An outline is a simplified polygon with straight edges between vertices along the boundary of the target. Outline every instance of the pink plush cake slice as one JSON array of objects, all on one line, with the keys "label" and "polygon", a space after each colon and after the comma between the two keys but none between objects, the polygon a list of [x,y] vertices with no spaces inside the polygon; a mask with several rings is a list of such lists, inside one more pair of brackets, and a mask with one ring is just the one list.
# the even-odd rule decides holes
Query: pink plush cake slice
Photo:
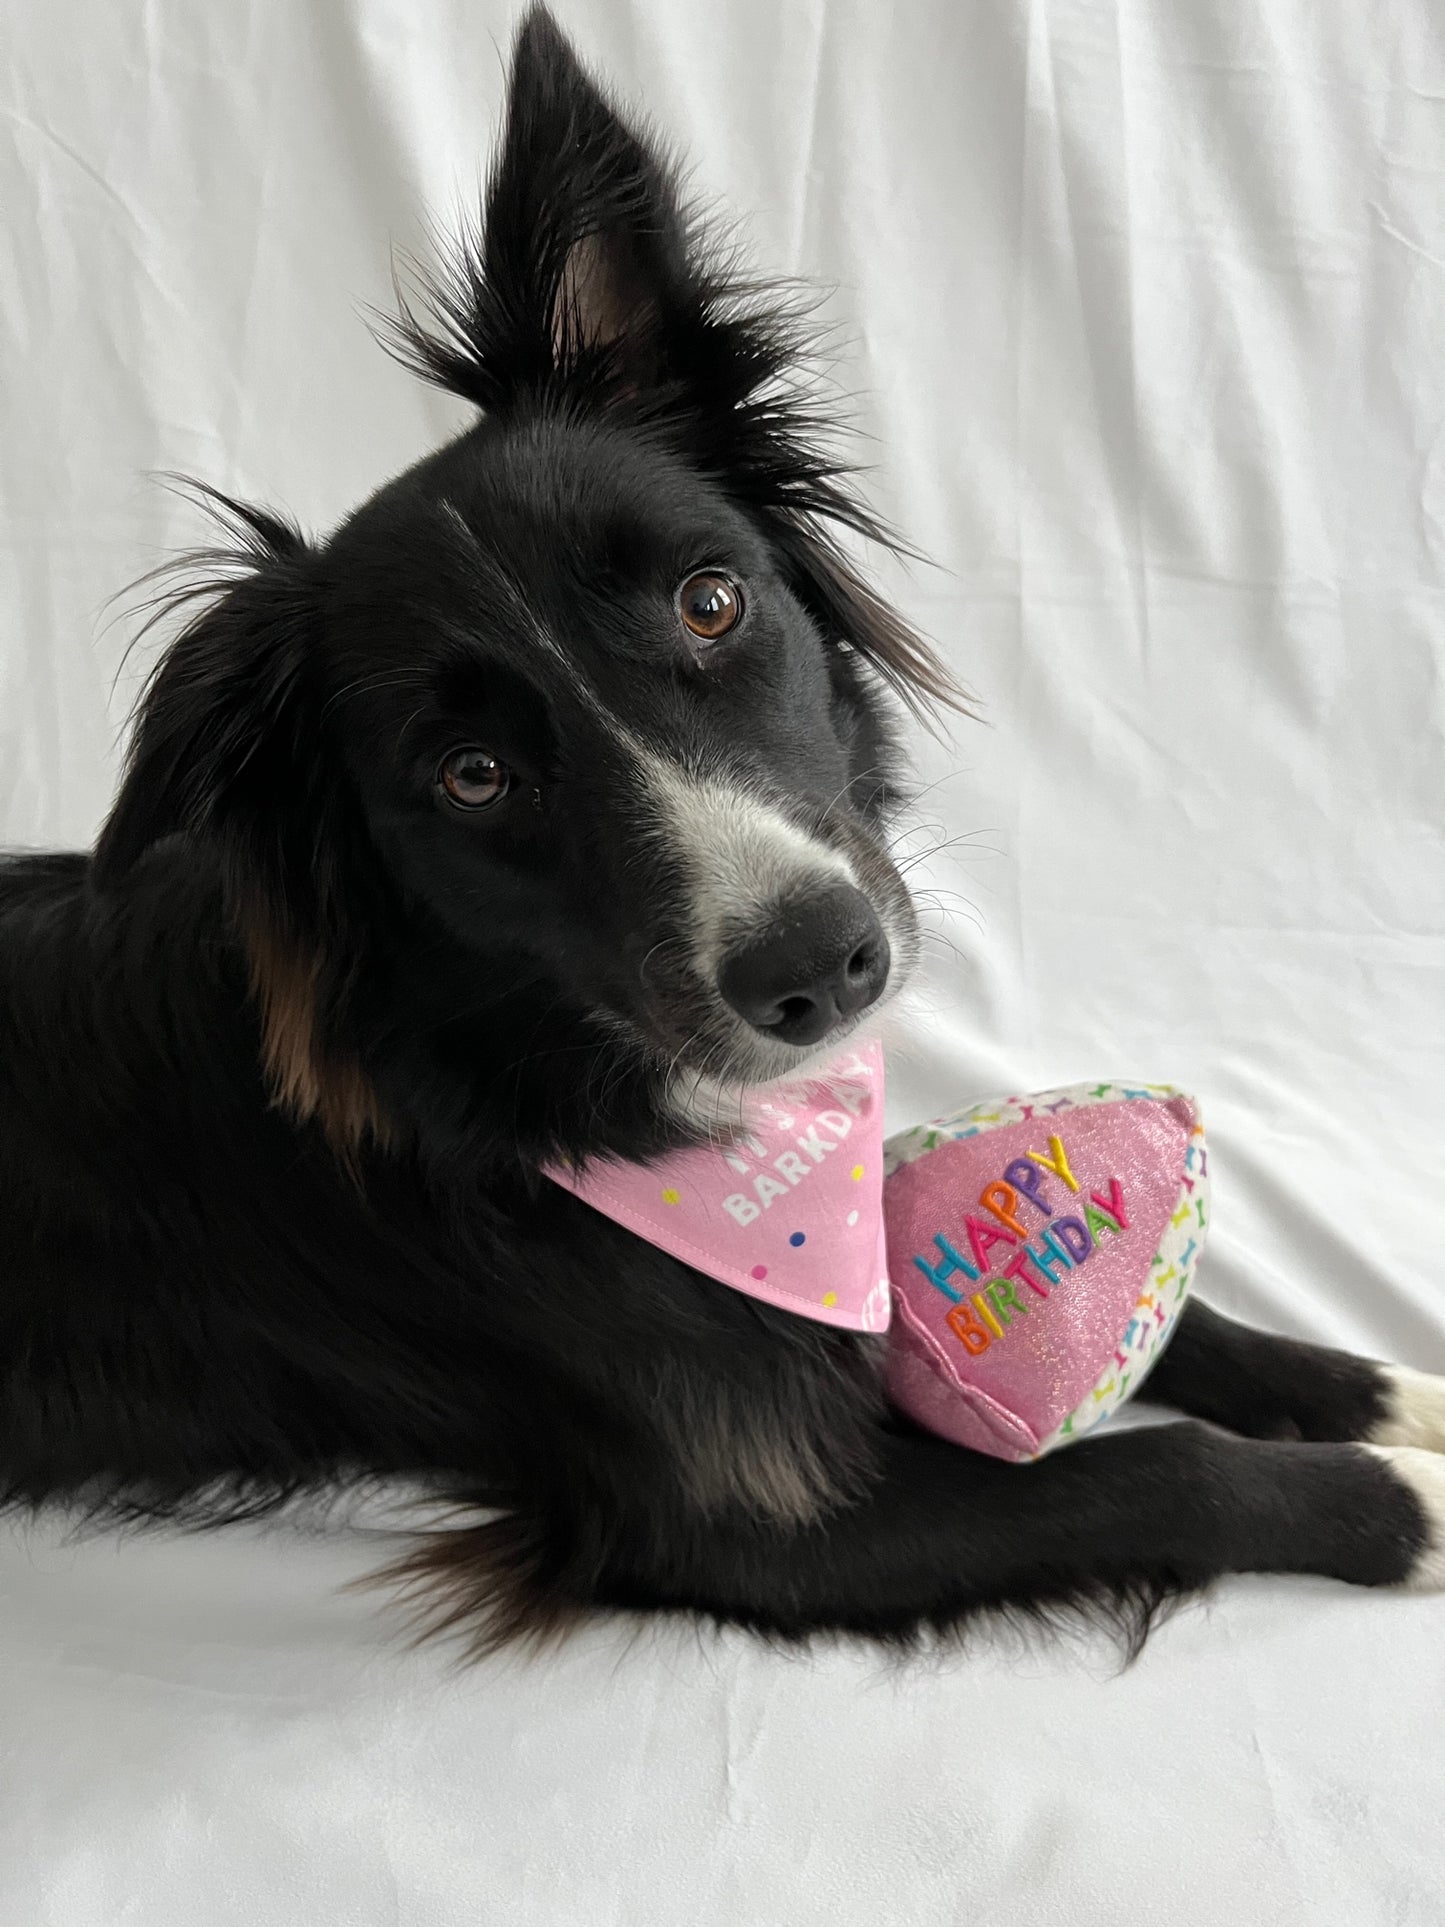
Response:
[{"label": "pink plush cake slice", "polygon": [[1099,1424],[1138,1387],[1173,1328],[1191,1283],[1207,1225],[1207,1154],[1195,1103],[1169,1087],[1103,1084],[978,1104],[948,1119],[901,1133],[886,1146],[884,1208],[894,1305],[888,1372],[892,1399],[927,1428],[977,1450],[1012,1459],[1033,1458]]}]

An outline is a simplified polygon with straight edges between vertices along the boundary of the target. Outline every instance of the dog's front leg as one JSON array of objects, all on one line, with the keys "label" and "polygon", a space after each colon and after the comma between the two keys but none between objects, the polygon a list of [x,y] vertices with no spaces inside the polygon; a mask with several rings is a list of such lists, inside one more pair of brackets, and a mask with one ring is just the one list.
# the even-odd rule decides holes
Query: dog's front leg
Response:
[{"label": "dog's front leg", "polygon": [[613,1534],[589,1603],[645,1608],[686,1608],[789,1637],[827,1629],[887,1636],[952,1626],[980,1609],[1078,1604],[1120,1608],[1140,1631],[1157,1602],[1233,1571],[1313,1572],[1367,1585],[1445,1586],[1445,1459],[1426,1452],[1351,1445],[1246,1441],[1189,1421],[1084,1441],[1031,1464],[1007,1464],[913,1433],[887,1437],[877,1480],[864,1497],[794,1529],[732,1516],[654,1521],[646,1532]]},{"label": "dog's front leg", "polygon": [[1229,1319],[1195,1299],[1186,1305],[1177,1331],[1140,1395],[1252,1437],[1368,1442],[1445,1452],[1445,1379],[1259,1331]]}]

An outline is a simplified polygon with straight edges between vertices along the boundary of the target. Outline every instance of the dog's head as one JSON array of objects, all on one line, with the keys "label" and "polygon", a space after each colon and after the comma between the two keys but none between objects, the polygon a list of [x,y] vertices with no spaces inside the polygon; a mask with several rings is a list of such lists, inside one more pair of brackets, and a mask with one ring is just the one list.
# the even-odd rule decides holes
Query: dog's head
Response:
[{"label": "dog's head", "polygon": [[905,975],[916,946],[913,906],[880,832],[891,779],[883,684],[916,702],[953,693],[937,660],[862,582],[834,540],[838,528],[878,534],[847,492],[794,388],[797,330],[786,304],[727,278],[709,256],[656,152],[618,118],[542,10],[527,17],[514,54],[506,127],[480,229],[428,291],[426,319],[404,310],[394,343],[413,367],[479,405],[477,425],[378,493],[319,549],[273,518],[229,504],[248,530],[243,572],[171,648],[145,696],[126,782],[97,854],[97,879],[110,883],[159,837],[180,833],[215,852],[263,1013],[268,1068],[282,1097],[343,1141],[380,1126],[371,1026],[384,980],[393,1033],[415,1018],[465,1056],[446,998],[504,1027],[517,1062],[565,1036],[686,1114],[703,1092],[795,1075],[839,1044]]}]

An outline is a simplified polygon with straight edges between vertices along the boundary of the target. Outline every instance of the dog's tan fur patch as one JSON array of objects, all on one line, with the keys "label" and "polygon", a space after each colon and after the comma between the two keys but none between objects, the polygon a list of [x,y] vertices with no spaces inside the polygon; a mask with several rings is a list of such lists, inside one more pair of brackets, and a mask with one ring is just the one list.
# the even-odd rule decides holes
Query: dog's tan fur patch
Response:
[{"label": "dog's tan fur patch", "polygon": [[251,989],[261,1020],[261,1055],[275,1103],[299,1120],[315,1120],[339,1157],[350,1166],[364,1140],[387,1144],[391,1131],[372,1086],[356,1060],[325,1050],[318,1033],[317,1003],[321,964],[319,956],[280,934],[266,913],[251,905],[239,919],[241,939],[247,957]]}]

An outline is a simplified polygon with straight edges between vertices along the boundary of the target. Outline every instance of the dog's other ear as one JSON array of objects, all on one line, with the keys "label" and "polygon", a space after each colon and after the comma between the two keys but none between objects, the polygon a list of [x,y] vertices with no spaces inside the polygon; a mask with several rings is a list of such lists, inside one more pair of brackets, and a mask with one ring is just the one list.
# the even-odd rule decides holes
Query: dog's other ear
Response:
[{"label": "dog's other ear", "polygon": [[209,500],[237,538],[237,547],[189,559],[206,566],[166,606],[208,597],[207,605],[166,651],[140,699],[123,784],[96,846],[91,875],[98,892],[114,892],[153,846],[178,837],[208,854],[217,867],[226,910],[244,950],[261,1025],[263,1061],[275,1098],[299,1118],[315,1118],[340,1154],[350,1160],[363,1136],[382,1136],[380,1113],[360,1070],[332,1035],[340,990],[357,951],[349,896],[356,863],[354,814],[344,811],[344,777],[326,755],[315,656],[314,556],[294,527],[265,512],[214,494]]},{"label": "dog's other ear", "polygon": [[289,834],[302,827],[285,807],[306,769],[298,751],[309,721],[308,654],[313,623],[308,571],[311,556],[299,531],[265,511],[207,492],[206,503],[235,542],[232,547],[197,552],[165,567],[161,579],[175,578],[181,586],[160,595],[152,623],[197,600],[206,604],[158,661],[137,708],[123,783],[97,845],[94,875],[101,888],[113,887],[152,845],[171,835],[207,840],[220,855],[227,882],[257,882],[281,890],[297,909],[316,895],[295,850],[284,847]]},{"label": "dog's other ear", "polygon": [[[820,514],[791,514],[786,511],[772,518],[774,544],[790,587],[812,616],[829,645],[842,645],[866,662],[921,720],[928,721],[935,708],[950,708],[967,715],[976,715],[972,699],[934,648],[866,580],[842,547],[832,539]],[[879,525],[868,523],[863,532],[886,547],[890,537]],[[844,518],[847,526],[859,526],[852,514]]]},{"label": "dog's other ear", "polygon": [[622,119],[582,65],[546,9],[539,4],[526,15],[514,41],[503,135],[487,191],[480,230],[469,235],[438,275],[421,277],[429,316],[420,319],[405,305],[389,343],[415,371],[490,411],[563,382],[594,392],[632,394],[657,378],[668,314],[692,301],[687,230],[667,168],[646,139]]}]

